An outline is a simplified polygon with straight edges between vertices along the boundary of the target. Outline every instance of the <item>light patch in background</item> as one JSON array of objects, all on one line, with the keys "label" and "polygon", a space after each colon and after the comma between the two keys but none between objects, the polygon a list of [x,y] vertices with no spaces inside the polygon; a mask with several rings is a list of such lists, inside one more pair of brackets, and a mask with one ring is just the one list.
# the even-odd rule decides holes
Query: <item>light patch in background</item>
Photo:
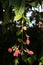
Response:
[{"label": "light patch in background", "polygon": [[32,14],[32,11],[29,11],[26,13],[26,17],[29,19]]},{"label": "light patch in background", "polygon": [[[30,23],[26,22],[26,25],[30,27],[34,27],[32,26],[36,25],[36,19],[34,18]],[[29,10],[26,14],[26,16],[29,20],[32,15],[33,11],[31,10]]]},{"label": "light patch in background", "polygon": [[2,24],[2,21],[0,21],[0,24]]},{"label": "light patch in background", "polygon": [[43,3],[41,6],[39,3],[37,7],[32,7],[32,10],[35,11],[35,10],[39,12],[43,12]]},{"label": "light patch in background", "polygon": [[3,9],[3,12],[5,12],[5,9]]}]

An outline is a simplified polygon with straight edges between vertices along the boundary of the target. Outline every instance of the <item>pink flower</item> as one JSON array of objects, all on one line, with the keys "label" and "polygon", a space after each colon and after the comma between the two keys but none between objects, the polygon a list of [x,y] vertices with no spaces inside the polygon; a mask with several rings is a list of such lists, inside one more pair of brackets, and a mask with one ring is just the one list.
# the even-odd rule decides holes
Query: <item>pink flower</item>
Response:
[{"label": "pink flower", "polygon": [[35,54],[34,53],[32,50],[28,50],[27,48],[27,53],[31,55]]},{"label": "pink flower", "polygon": [[30,39],[27,39],[26,42],[27,45],[31,44],[30,43]]},{"label": "pink flower", "polygon": [[11,53],[12,53],[12,48],[8,48],[8,52]]},{"label": "pink flower", "polygon": [[13,54],[13,56],[19,57],[17,56],[21,53],[20,52],[17,48]]}]

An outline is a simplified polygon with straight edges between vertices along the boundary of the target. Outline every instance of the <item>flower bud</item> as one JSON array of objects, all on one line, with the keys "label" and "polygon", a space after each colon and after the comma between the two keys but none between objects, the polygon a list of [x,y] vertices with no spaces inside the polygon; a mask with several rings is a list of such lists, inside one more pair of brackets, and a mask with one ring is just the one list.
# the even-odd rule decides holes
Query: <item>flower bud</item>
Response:
[{"label": "flower bud", "polygon": [[8,48],[8,52],[11,53],[12,53],[12,48]]},{"label": "flower bud", "polygon": [[26,43],[28,46],[30,43],[30,39],[27,38]]}]

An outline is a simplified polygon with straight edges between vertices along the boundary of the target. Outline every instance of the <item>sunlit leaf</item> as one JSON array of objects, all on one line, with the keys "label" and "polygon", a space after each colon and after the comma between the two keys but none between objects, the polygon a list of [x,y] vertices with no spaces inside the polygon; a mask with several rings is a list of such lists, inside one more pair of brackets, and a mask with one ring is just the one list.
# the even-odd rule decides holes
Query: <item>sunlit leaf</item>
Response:
[{"label": "sunlit leaf", "polygon": [[14,60],[14,65],[20,64],[19,63],[19,62],[17,58]]},{"label": "sunlit leaf", "polygon": [[15,4],[14,9],[15,16],[14,21],[16,21],[22,18],[22,16],[25,10],[25,0],[20,0],[22,1],[18,0],[19,1],[15,0]]},{"label": "sunlit leaf", "polygon": [[24,20],[28,23],[30,23],[30,20],[28,19],[24,16],[23,15]]},{"label": "sunlit leaf", "polygon": [[42,62],[39,62],[39,65],[43,65]]},{"label": "sunlit leaf", "polygon": [[14,21],[20,20],[22,17],[22,15],[17,15],[14,17]]}]

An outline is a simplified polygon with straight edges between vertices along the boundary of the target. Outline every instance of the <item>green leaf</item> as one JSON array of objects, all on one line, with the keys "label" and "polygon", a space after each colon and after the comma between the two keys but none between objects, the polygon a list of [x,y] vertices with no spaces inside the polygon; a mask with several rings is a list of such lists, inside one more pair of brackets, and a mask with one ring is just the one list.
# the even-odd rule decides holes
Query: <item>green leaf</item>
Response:
[{"label": "green leaf", "polygon": [[43,56],[39,59],[43,61]]},{"label": "green leaf", "polygon": [[21,1],[19,0],[15,0],[14,12],[15,14],[14,21],[20,20],[21,19],[23,14],[25,10],[25,0],[21,0]]},{"label": "green leaf", "polygon": [[24,53],[22,56],[22,60],[25,62],[27,62],[27,55],[28,57],[27,53]]},{"label": "green leaf", "polygon": [[23,39],[18,38],[18,40],[21,44],[21,41],[24,45],[25,44],[27,43],[22,40]]},{"label": "green leaf", "polygon": [[35,2],[34,2],[32,3],[31,3],[34,8],[35,6]]},{"label": "green leaf", "polygon": [[24,13],[25,7],[25,0],[20,0],[22,1],[18,0],[15,0],[15,6],[14,7],[15,11],[15,15],[19,15],[17,14],[22,15]]},{"label": "green leaf", "polygon": [[20,64],[19,63],[19,62],[17,58],[14,60],[14,65]]},{"label": "green leaf", "polygon": [[39,61],[39,65],[43,65],[43,57],[42,55]]},{"label": "green leaf", "polygon": [[19,14],[23,15],[23,14],[25,10],[25,0],[22,0],[21,3],[20,9],[19,10]]},{"label": "green leaf", "polygon": [[29,4],[32,5],[30,6],[36,7],[38,4],[37,0],[34,2]]},{"label": "green leaf", "polygon": [[18,41],[21,42],[22,42],[22,39],[18,38]]},{"label": "green leaf", "polygon": [[7,11],[3,14],[3,20],[5,24],[9,23],[10,20],[9,15],[9,10],[5,10]]},{"label": "green leaf", "polygon": [[39,62],[39,65],[43,65],[42,62]]},{"label": "green leaf", "polygon": [[17,15],[14,17],[14,21],[17,21],[21,19],[22,17],[22,15]]},{"label": "green leaf", "polygon": [[30,20],[28,19],[24,16],[23,15],[24,20],[28,23],[30,23]]},{"label": "green leaf", "polygon": [[9,8],[8,7],[8,0],[4,0],[3,2],[2,0],[2,7],[5,9]]},{"label": "green leaf", "polygon": [[18,36],[22,33],[21,32],[20,30],[16,32],[17,37]]},{"label": "green leaf", "polygon": [[35,56],[28,57],[27,60],[30,65],[36,60],[36,56],[34,55]]}]

